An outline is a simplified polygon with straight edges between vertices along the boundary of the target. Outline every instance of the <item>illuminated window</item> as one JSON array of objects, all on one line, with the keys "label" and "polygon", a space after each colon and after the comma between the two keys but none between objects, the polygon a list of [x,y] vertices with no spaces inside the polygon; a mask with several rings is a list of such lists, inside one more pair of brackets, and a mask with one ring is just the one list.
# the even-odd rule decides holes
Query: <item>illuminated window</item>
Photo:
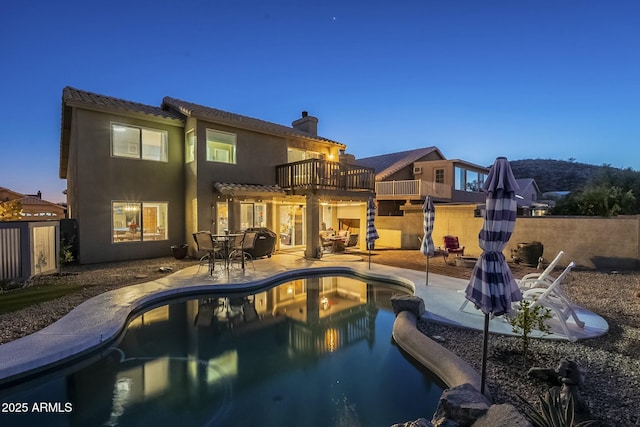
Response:
[{"label": "illuminated window", "polygon": [[236,134],[207,129],[206,133],[207,137],[206,146],[206,157],[207,161],[216,162],[235,164],[236,162]]},{"label": "illuminated window", "polygon": [[167,240],[168,232],[168,204],[155,202],[112,202],[112,228],[113,242],[133,242],[163,240]]},{"label": "illuminated window", "polygon": [[168,158],[168,135],[166,131],[145,128],[119,124],[112,124],[111,128],[112,132],[112,155],[115,157],[121,157],[166,162]]},{"label": "illuminated window", "polygon": [[241,221],[241,230],[246,230],[247,228],[260,227],[266,227],[266,204],[262,203],[240,203]]}]

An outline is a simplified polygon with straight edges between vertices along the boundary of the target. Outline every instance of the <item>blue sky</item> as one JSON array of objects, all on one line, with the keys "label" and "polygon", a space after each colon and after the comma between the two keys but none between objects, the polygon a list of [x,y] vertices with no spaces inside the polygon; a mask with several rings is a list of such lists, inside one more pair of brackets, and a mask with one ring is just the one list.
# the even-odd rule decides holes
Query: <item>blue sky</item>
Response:
[{"label": "blue sky", "polygon": [[355,1],[242,1],[136,1],[44,1],[6,2],[0,15],[0,70],[4,100],[0,103],[2,160],[0,185],[29,195],[41,190],[46,200],[64,201],[65,181],[58,178],[61,92],[67,86],[157,106],[169,96],[289,126],[304,110],[319,118],[319,135],[348,144],[347,152],[362,157],[435,145],[447,156],[489,166],[498,155],[514,160],[530,158],[557,159],[640,170],[640,15],[640,1],[571,0],[501,1],[467,0]]}]

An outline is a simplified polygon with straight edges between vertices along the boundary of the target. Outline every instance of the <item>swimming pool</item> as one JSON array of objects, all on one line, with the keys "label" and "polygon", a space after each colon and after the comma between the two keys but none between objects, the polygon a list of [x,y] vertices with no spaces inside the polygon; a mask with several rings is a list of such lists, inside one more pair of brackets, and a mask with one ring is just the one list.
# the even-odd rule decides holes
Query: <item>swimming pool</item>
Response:
[{"label": "swimming pool", "polygon": [[206,294],[153,306],[133,318],[124,334],[94,362],[79,362],[56,372],[0,392],[2,425],[98,426],[167,425],[212,426],[384,426],[430,416],[434,411],[445,385],[403,353],[392,343],[391,332],[395,318],[391,308],[390,296],[407,291],[397,286],[341,276],[318,276],[286,282],[253,294]]}]

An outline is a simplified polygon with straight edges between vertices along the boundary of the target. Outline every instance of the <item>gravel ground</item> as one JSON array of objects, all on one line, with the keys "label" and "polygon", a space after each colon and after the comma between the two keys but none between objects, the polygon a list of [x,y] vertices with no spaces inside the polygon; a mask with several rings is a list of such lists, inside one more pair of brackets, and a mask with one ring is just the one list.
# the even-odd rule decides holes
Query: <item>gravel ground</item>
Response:
[{"label": "gravel ground", "polygon": [[[561,358],[572,358],[584,369],[585,379],[581,394],[587,403],[592,415],[604,426],[640,426],[640,360],[640,272],[614,272],[572,271],[562,290],[576,303],[604,317],[610,325],[610,332],[601,337],[573,343],[544,340],[532,340],[528,365],[523,367],[520,349],[521,342],[519,338],[492,335],[489,340],[489,356],[487,366],[487,378],[489,389],[496,403],[511,403],[519,407],[516,393],[535,403],[546,390],[548,385],[526,376],[530,366],[556,368]],[[77,283],[78,292],[12,313],[0,315],[0,344],[14,340],[43,328],[63,316],[83,301],[106,291],[152,280],[168,274],[160,271],[160,267],[171,267],[173,271],[197,264],[193,259],[177,260],[171,257],[157,259],[96,265],[64,267],[62,274],[34,278],[29,284]],[[480,371],[481,332],[419,321],[419,329],[427,335],[444,337],[442,344]],[[424,261],[416,263],[415,251],[393,251],[377,251],[371,260],[378,263],[413,269],[424,270]],[[430,267],[439,273],[464,278],[470,276],[470,269],[451,267],[434,258]],[[525,271],[514,265],[514,276],[519,277]]]},{"label": "gravel ground", "polygon": [[[510,403],[518,407],[522,406],[515,395],[520,395],[533,403],[549,388],[547,384],[529,377],[526,371],[531,367],[556,368],[562,358],[574,359],[583,369],[585,378],[581,394],[588,406],[592,416],[604,426],[640,426],[640,333],[640,272],[610,273],[577,271],[571,274],[563,289],[572,301],[604,317],[610,325],[610,331],[604,336],[572,343],[566,341],[532,340],[527,366],[523,366],[520,338],[490,335],[487,368],[487,384],[496,403]],[[419,330],[430,336],[442,336],[445,340],[442,345],[457,354],[479,371],[481,366],[482,332],[440,325],[425,321],[419,321]]]}]

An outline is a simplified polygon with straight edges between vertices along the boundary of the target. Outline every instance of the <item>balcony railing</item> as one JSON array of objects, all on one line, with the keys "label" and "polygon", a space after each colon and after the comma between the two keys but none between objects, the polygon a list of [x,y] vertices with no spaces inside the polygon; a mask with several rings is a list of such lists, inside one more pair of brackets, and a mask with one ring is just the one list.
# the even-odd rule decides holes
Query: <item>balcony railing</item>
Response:
[{"label": "balcony railing", "polygon": [[370,191],[374,192],[375,174],[374,169],[337,162],[332,162],[319,159],[310,159],[301,161],[276,166],[276,176],[277,184],[284,189],[289,190],[301,189],[316,190]]},{"label": "balcony railing", "polygon": [[414,180],[402,180],[398,181],[386,181],[376,182],[375,187],[376,196],[378,199],[393,198],[399,199],[412,197],[419,198],[426,196],[430,196],[445,199],[451,199],[452,197],[450,185],[430,181]]}]

